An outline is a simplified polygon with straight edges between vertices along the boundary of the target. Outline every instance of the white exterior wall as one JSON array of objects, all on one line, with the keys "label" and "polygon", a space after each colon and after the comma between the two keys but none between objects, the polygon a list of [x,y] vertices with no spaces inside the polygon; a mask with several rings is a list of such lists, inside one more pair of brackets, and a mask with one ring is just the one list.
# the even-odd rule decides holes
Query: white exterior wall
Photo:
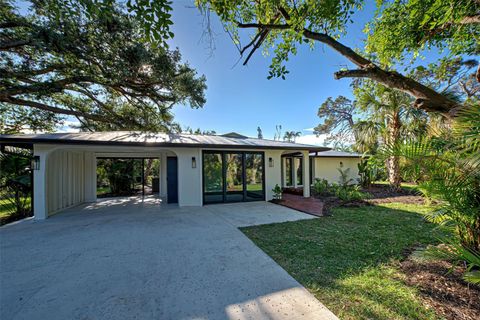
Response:
[{"label": "white exterior wall", "polygon": [[[281,158],[282,150],[265,150],[265,186],[266,200],[268,201],[273,199],[273,192],[272,190],[275,186],[277,184],[282,187],[281,173],[282,167]],[[272,158],[273,162],[273,167],[269,167],[269,158]]]},{"label": "white exterior wall", "polygon": [[340,175],[339,171],[337,169],[341,166],[340,162],[344,163],[342,169],[350,168],[349,174],[350,173],[349,177],[353,180],[354,183],[358,183],[358,178],[359,178],[357,165],[361,159],[359,158],[352,158],[316,157],[314,160],[314,178],[322,179],[326,179],[331,183],[339,183]]},{"label": "white exterior wall", "polygon": [[[201,160],[202,156],[201,149],[197,148],[172,148],[171,150],[176,153],[178,164],[178,202],[179,206],[201,206],[203,202],[202,199],[202,164]],[[195,157],[196,161],[196,168],[192,168],[192,157]]]}]

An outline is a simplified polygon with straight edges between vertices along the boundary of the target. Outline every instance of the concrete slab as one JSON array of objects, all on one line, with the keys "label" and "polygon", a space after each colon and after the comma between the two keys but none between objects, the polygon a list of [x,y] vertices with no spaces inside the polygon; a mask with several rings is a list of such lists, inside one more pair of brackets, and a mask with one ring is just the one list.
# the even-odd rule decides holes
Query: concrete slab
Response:
[{"label": "concrete slab", "polygon": [[316,217],[282,206],[266,202],[247,202],[244,203],[219,204],[204,206],[210,211],[237,227],[242,227],[266,224],[277,223],[307,219],[314,219]]},{"label": "concrete slab", "polygon": [[[238,230],[234,224],[243,225],[240,206],[225,205],[225,214],[221,213],[223,205],[189,208],[161,205],[153,198],[143,202],[137,199],[109,200],[95,204],[74,208],[41,222],[30,220],[0,228],[0,318],[5,319],[255,319],[336,319],[336,317],[295,280]],[[272,217],[294,216],[283,212],[283,207],[258,203],[245,206],[260,216],[267,208],[270,219],[248,217],[247,221],[272,221]],[[275,215],[276,208],[282,209]]]}]

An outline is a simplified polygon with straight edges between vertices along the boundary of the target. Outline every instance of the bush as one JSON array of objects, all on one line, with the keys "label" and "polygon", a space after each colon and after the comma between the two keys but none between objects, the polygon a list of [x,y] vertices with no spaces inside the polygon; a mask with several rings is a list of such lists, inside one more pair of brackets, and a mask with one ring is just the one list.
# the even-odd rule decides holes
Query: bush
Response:
[{"label": "bush", "polygon": [[275,201],[276,199],[277,201],[282,199],[282,189],[277,183],[274,188],[273,187],[272,191],[274,195],[273,197]]},{"label": "bush", "polygon": [[345,202],[353,201],[357,201],[369,198],[369,194],[361,191],[359,185],[351,186],[331,185],[334,189],[334,193],[336,197]]},{"label": "bush", "polygon": [[329,190],[329,184],[327,180],[326,179],[322,179],[316,178],[313,184],[313,188],[314,192],[318,195],[327,195],[330,193]]}]

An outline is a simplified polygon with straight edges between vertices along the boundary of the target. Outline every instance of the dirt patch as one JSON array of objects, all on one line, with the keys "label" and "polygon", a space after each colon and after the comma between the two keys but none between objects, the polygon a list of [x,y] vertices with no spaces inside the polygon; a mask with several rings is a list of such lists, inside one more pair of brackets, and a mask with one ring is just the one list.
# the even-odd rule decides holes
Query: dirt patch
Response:
[{"label": "dirt patch", "polygon": [[374,185],[369,188],[364,189],[363,191],[369,193],[371,196],[371,198],[366,200],[368,202],[372,204],[392,203],[393,202],[411,204],[424,204],[424,198],[419,195],[414,191],[403,188],[399,190],[393,190],[387,185]]},{"label": "dirt patch", "polygon": [[424,198],[412,191],[407,189],[393,190],[387,185],[373,185],[369,188],[362,189],[363,192],[369,194],[369,198],[363,200],[343,201],[336,197],[331,195],[316,195],[314,196],[324,203],[323,212],[325,216],[331,213],[331,209],[337,207],[355,207],[388,203],[422,204],[426,203],[425,202]]},{"label": "dirt patch", "polygon": [[480,311],[480,287],[466,283],[461,277],[465,270],[461,267],[457,267],[451,270],[452,265],[445,261],[420,261],[408,258],[400,263],[400,268],[406,276],[405,282],[409,285],[417,287],[425,304],[435,310],[439,315],[448,319],[462,320],[479,319]]}]

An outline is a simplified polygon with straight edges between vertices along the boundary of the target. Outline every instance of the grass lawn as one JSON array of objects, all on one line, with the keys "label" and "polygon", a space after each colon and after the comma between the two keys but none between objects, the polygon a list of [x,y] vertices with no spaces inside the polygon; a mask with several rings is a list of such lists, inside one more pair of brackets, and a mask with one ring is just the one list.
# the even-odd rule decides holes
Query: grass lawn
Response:
[{"label": "grass lawn", "polygon": [[[401,184],[401,188],[408,191],[417,191],[417,185],[413,183],[403,182]],[[383,185],[389,185],[389,182],[387,181],[375,181],[374,184]]]},{"label": "grass lawn", "polygon": [[333,216],[316,219],[243,228],[242,231],[341,319],[437,319],[435,313],[423,305],[415,288],[407,286],[403,281],[405,277],[398,268],[398,263],[406,249],[417,245],[434,243],[442,232],[433,225],[424,221],[419,213],[428,209],[422,206],[401,204],[387,204],[380,206],[371,206],[351,208],[333,208]]}]

